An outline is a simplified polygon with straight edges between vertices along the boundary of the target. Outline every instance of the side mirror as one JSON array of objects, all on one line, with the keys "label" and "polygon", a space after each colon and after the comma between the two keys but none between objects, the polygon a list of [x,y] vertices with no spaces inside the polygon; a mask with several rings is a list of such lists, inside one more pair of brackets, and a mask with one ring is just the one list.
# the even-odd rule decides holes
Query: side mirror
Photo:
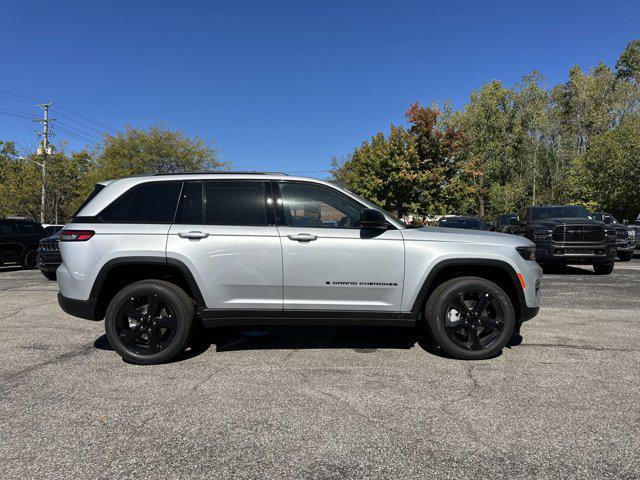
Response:
[{"label": "side mirror", "polygon": [[360,222],[362,228],[370,228],[387,229],[388,225],[386,219],[383,214],[379,211],[375,209],[364,209],[361,211]]},{"label": "side mirror", "polygon": [[603,218],[603,222],[606,224],[608,224],[612,223],[612,217],[609,215],[604,215]]},{"label": "side mirror", "polygon": [[628,219],[624,219],[623,222],[624,225],[629,225],[629,221]]}]

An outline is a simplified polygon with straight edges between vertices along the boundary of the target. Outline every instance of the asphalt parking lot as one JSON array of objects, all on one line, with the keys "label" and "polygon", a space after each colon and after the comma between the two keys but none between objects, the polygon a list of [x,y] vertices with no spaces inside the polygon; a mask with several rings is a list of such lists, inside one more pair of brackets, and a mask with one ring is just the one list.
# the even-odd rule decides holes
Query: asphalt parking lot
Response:
[{"label": "asphalt parking lot", "polygon": [[594,276],[589,268],[573,268],[565,273],[544,276],[542,314],[522,327],[522,339],[492,360],[469,362],[451,360],[426,351],[410,330],[398,329],[311,328],[229,329],[212,332],[202,347],[167,365],[143,367],[126,364],[110,348],[104,337],[103,322],[90,322],[66,316],[56,304],[56,287],[37,272],[0,267],[0,479],[236,478],[285,479],[404,478],[640,478],[640,258],[628,263],[618,263],[611,277]]}]

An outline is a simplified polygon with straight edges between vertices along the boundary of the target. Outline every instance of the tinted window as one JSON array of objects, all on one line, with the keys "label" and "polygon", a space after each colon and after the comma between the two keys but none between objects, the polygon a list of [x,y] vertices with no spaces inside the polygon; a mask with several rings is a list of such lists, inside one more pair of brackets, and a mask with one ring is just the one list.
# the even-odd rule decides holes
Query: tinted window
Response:
[{"label": "tinted window", "polygon": [[43,227],[39,224],[33,223],[19,223],[18,225],[18,229],[19,233],[24,234],[28,234],[43,233],[44,231]]},{"label": "tinted window", "polygon": [[0,222],[0,235],[11,235],[16,233],[16,228],[14,223],[8,223]]},{"label": "tinted window", "polygon": [[311,184],[281,182],[279,186],[284,210],[285,221],[288,226],[326,228],[359,228],[361,210],[365,207],[342,193],[330,188]]},{"label": "tinted window", "polygon": [[181,192],[180,203],[176,217],[175,223],[184,224],[203,224],[202,183],[202,182],[185,182]]},{"label": "tinted window", "polygon": [[213,181],[205,183],[205,224],[211,225],[248,226],[267,226],[266,198],[265,194],[266,186],[264,182],[249,182]]},{"label": "tinted window", "polygon": [[542,220],[552,218],[588,218],[588,212],[584,207],[578,206],[555,206],[551,207],[537,207],[531,209],[531,221]]},{"label": "tinted window", "polygon": [[111,204],[100,214],[100,218],[106,222],[123,223],[137,222],[146,223],[172,223],[181,187],[181,182],[149,182],[134,187],[126,192]]}]

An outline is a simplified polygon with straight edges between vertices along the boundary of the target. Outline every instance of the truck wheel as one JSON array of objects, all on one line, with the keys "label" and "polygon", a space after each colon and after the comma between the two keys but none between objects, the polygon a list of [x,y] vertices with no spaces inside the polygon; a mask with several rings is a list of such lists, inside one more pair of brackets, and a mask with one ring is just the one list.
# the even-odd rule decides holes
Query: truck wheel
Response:
[{"label": "truck wheel", "polygon": [[171,283],[158,280],[145,280],[128,285],[116,294],[109,304],[105,317],[105,329],[109,343],[120,356],[131,363],[143,365],[158,364],[168,362],[183,351],[191,340],[194,315],[194,307],[191,298],[179,287]]},{"label": "truck wheel", "polygon": [[444,351],[455,358],[466,360],[476,360],[489,358],[500,352],[512,336],[515,326],[515,315],[512,303],[507,294],[493,282],[477,277],[459,277],[445,282],[436,288],[430,296],[425,307],[425,315],[427,323],[436,342]]},{"label": "truck wheel", "polygon": [[627,262],[632,260],[633,256],[633,251],[629,252],[619,252],[618,255],[620,261]]},{"label": "truck wheel", "polygon": [[28,269],[35,269],[37,265],[37,254],[36,250],[29,250],[25,255],[21,263],[23,268]]},{"label": "truck wheel", "polygon": [[48,271],[46,272],[41,272],[45,278],[46,278],[51,281],[56,281],[56,271]]},{"label": "truck wheel", "polygon": [[601,264],[594,264],[593,266],[594,270],[597,275],[607,275],[611,274],[614,268],[614,263],[612,262],[613,263]]}]

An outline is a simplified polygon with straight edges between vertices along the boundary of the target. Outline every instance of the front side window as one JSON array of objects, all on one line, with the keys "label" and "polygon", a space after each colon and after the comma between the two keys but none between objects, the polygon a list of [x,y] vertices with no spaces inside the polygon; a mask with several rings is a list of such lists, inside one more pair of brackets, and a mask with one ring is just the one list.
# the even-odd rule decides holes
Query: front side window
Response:
[{"label": "front side window", "polygon": [[247,226],[267,226],[267,210],[266,183],[259,181],[210,181],[205,183],[205,206],[204,223],[208,225]]},{"label": "front side window", "polygon": [[286,225],[296,227],[333,228],[359,228],[361,212],[364,207],[358,202],[339,192],[324,186],[303,183],[281,182],[279,186]]},{"label": "front side window", "polygon": [[126,192],[104,209],[99,216],[102,221],[114,223],[169,223],[173,222],[176,207],[182,184],[181,182],[149,182],[135,186]]}]

